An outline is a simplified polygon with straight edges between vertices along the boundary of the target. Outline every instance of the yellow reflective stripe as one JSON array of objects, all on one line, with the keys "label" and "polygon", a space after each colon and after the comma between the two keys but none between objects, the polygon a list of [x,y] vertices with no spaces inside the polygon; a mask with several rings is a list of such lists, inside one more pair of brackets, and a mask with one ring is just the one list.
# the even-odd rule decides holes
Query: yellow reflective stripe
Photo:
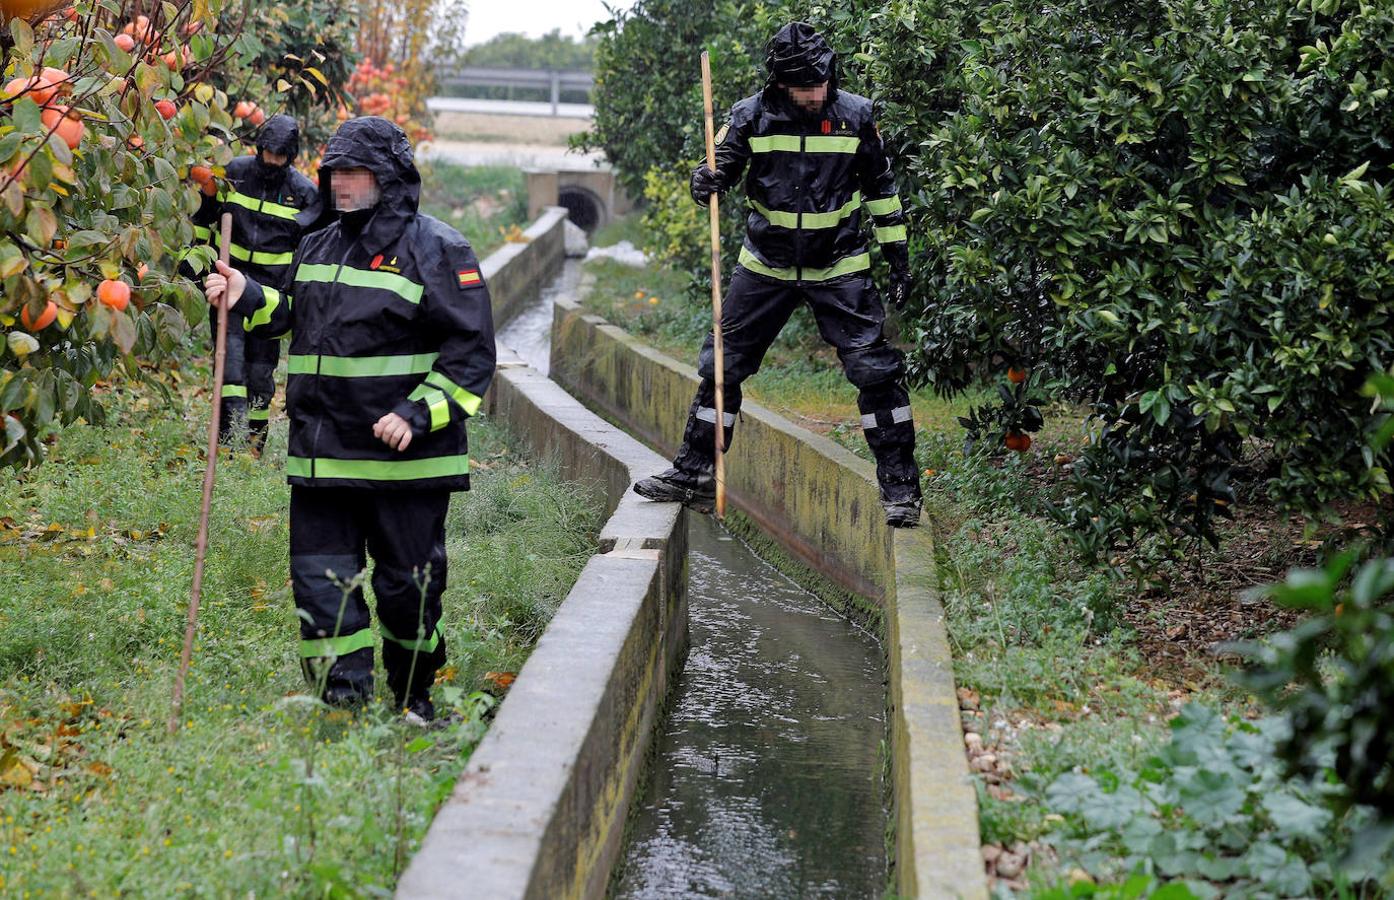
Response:
[{"label": "yellow reflective stripe", "polygon": [[252,251],[234,242],[229,245],[229,256],[242,261],[249,261],[254,264],[263,265],[287,265],[291,263],[293,256],[293,250],[282,253],[273,253],[262,251]]},{"label": "yellow reflective stripe", "polygon": [[236,191],[228,191],[222,198],[224,202],[241,206],[250,210],[264,213],[275,217],[293,220],[302,210],[268,201],[256,199]]},{"label": "yellow reflective stripe", "polygon": [[757,201],[751,200],[751,205],[773,225],[789,228],[822,229],[836,226],[854,213],[863,200],[859,191],[854,193],[852,198],[839,209],[829,212],[803,213],[801,225],[799,218],[800,214],[768,209]]},{"label": "yellow reflective stripe", "polygon": [[445,394],[438,390],[432,390],[429,395],[425,398],[430,412],[430,431],[435,432],[446,426],[450,420],[449,401]]},{"label": "yellow reflective stripe", "polygon": [[280,305],[282,295],[277,289],[270,287],[263,287],[264,303],[252,316],[244,320],[244,330],[249,332],[257,327],[269,324],[276,308]]},{"label": "yellow reflective stripe", "polygon": [[739,263],[750,271],[782,280],[793,281],[797,280],[819,282],[870,269],[870,257],[868,253],[863,253],[842,259],[831,267],[821,269],[807,268],[800,269],[771,267],[763,263],[743,246],[739,255]]},{"label": "yellow reflective stripe", "polygon": [[898,195],[893,197],[875,199],[867,201],[866,206],[870,214],[879,216],[891,214],[902,210],[902,205]]},{"label": "yellow reflective stripe", "polygon": [[297,269],[296,282],[327,283],[337,283],[360,287],[381,289],[395,293],[403,299],[414,304],[419,303],[424,292],[424,286],[397,274],[326,264],[303,264]]},{"label": "yellow reflective stripe", "polygon": [[300,654],[302,658],[310,658],[330,656],[344,656],[355,651],[373,647],[375,643],[371,629],[363,629],[347,635],[315,639],[302,639],[300,643]]},{"label": "yellow reflective stripe", "polygon": [[751,153],[785,152],[836,153],[852,154],[858,150],[860,139],[856,136],[838,136],[816,135],[801,136],[795,135],[770,135],[749,138]]},{"label": "yellow reflective stripe", "polygon": [[270,408],[253,408],[248,410],[248,417],[249,421],[262,422],[269,421]]},{"label": "yellow reflective stripe", "polygon": [[761,153],[778,151],[787,152],[798,152],[800,148],[800,137],[793,135],[770,135],[750,138],[749,143],[752,153]]},{"label": "yellow reflective stripe", "polygon": [[456,384],[438,371],[432,371],[421,385],[408,398],[412,400],[419,400],[424,398],[429,390],[428,386],[436,388],[443,392],[458,404],[471,416],[475,415],[482,402],[482,398]]},{"label": "yellow reflective stripe", "polygon": [[834,136],[812,135],[805,138],[805,148],[806,152],[823,153],[836,153],[851,154],[856,153],[861,139],[856,136]]},{"label": "yellow reflective stripe", "polygon": [[293,354],[288,358],[288,374],[295,375],[315,374],[332,377],[375,377],[423,374],[429,372],[438,357],[437,353],[360,357],[346,357]]},{"label": "yellow reflective stripe", "polygon": [[334,479],[351,479],[381,481],[398,481],[467,475],[469,471],[469,459],[467,455],[457,455],[411,460],[354,460],[350,459],[287,457],[286,471],[289,476]]},{"label": "yellow reflective stripe", "polygon": [[222,388],[222,398],[247,398],[247,390],[246,385],[224,384]]},{"label": "yellow reflective stripe", "polygon": [[903,242],[908,240],[908,236],[906,226],[902,225],[887,227],[875,227],[873,230],[875,238],[879,243]]},{"label": "yellow reflective stripe", "polygon": [[194,225],[193,231],[195,239],[207,240],[211,240],[213,236],[211,229],[208,227],[200,225]]},{"label": "yellow reflective stripe", "polygon": [[430,637],[418,640],[409,640],[399,639],[389,632],[386,627],[379,623],[379,629],[384,638],[409,650],[430,653],[434,652],[439,644],[440,636],[438,627],[434,629]]}]

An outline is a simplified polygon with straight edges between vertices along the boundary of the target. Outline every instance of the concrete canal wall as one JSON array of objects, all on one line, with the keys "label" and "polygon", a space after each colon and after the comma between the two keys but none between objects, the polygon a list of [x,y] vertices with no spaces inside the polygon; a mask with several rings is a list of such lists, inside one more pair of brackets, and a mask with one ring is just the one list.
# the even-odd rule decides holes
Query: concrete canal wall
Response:
[{"label": "concrete canal wall", "polygon": [[[797,426],[752,402],[745,402],[726,468],[729,501],[794,558],[850,593],[871,600],[882,622],[888,661],[896,835],[896,885],[901,896],[984,898],[987,890],[980,852],[976,796],[966,763],[944,615],[938,599],[932,540],[925,530],[898,531],[885,526],[872,465],[829,440]],[[553,377],[573,394],[665,454],[675,453],[697,383],[696,371],[656,351],[572,302],[556,303],[551,363]]]}]

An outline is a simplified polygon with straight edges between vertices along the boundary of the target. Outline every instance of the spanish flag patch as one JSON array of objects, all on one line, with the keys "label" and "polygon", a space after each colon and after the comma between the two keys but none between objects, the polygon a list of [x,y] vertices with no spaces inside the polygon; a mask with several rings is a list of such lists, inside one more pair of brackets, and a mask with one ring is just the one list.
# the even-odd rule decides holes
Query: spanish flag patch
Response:
[{"label": "spanish flag patch", "polygon": [[476,286],[481,284],[481,277],[478,269],[466,269],[457,271],[458,284],[460,288],[466,288]]}]

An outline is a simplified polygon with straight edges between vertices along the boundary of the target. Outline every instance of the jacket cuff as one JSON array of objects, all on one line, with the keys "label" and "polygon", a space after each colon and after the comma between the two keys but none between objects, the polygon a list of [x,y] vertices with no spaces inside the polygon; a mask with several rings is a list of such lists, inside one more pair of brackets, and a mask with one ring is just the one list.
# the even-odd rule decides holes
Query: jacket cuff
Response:
[{"label": "jacket cuff", "polygon": [[430,413],[428,406],[425,400],[417,401],[408,399],[402,401],[391,411],[405,420],[411,428],[413,438],[420,438],[431,430]]},{"label": "jacket cuff", "polygon": [[909,271],[910,264],[908,248],[908,243],[904,241],[881,244],[882,253],[893,272],[902,273]]},{"label": "jacket cuff", "polygon": [[245,285],[242,295],[229,311],[233,315],[239,316],[245,319],[249,319],[265,304],[265,293],[261,284],[254,279],[244,273]]}]

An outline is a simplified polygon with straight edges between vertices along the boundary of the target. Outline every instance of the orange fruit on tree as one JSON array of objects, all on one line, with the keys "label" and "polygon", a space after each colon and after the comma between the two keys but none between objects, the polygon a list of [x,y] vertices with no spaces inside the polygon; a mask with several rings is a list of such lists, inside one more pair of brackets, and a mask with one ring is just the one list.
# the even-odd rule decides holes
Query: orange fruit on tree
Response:
[{"label": "orange fruit on tree", "polygon": [[133,51],[136,45],[136,41],[131,34],[123,32],[115,36],[114,41],[115,45],[124,52],[129,53]]},{"label": "orange fruit on tree", "polygon": [[57,93],[58,89],[49,81],[41,76],[36,76],[27,79],[22,77],[11,80],[5,87],[5,93],[6,99],[13,99],[18,97],[22,94],[29,97],[41,106],[47,105]]},{"label": "orange fruit on tree", "polygon": [[1004,444],[1008,449],[1020,452],[1027,450],[1031,443],[1030,437],[1024,434],[1017,432],[1010,432],[1005,435]]},{"label": "orange fruit on tree", "polygon": [[70,76],[66,71],[53,67],[46,67],[41,70],[40,76],[58,89],[65,89],[70,88]]},{"label": "orange fruit on tree", "polygon": [[69,107],[60,105],[45,108],[42,113],[41,118],[43,125],[59,136],[67,145],[71,149],[76,148],[80,143],[85,132],[85,126],[76,112]]},{"label": "orange fruit on tree", "polygon": [[244,100],[239,102],[234,106],[233,115],[238,118],[247,118],[251,113],[255,107],[249,102]]},{"label": "orange fruit on tree", "polygon": [[259,126],[263,124],[265,120],[265,113],[261,108],[256,107],[247,118],[250,123],[255,126]]},{"label": "orange fruit on tree", "polygon": [[63,11],[64,18],[70,22],[78,22],[79,16],[74,6],[68,6]]},{"label": "orange fruit on tree", "polygon": [[177,112],[177,106],[173,101],[166,99],[155,102],[155,108],[164,119],[168,120],[174,117]]},{"label": "orange fruit on tree", "polygon": [[1014,384],[1020,384],[1026,381],[1027,377],[1027,372],[1024,368],[1010,367],[1007,373],[1008,380]]},{"label": "orange fruit on tree", "polygon": [[212,171],[209,167],[201,165],[195,165],[190,168],[189,174],[191,179],[197,184],[202,185],[211,182],[214,177]]},{"label": "orange fruit on tree", "polygon": [[47,301],[46,306],[37,318],[30,315],[30,307],[26,304],[20,314],[21,321],[27,330],[34,332],[40,331],[47,327],[55,321],[58,309],[54,301]]},{"label": "orange fruit on tree", "polygon": [[97,295],[100,303],[117,311],[124,311],[129,304],[131,292],[130,286],[123,281],[108,279],[101,282],[98,288]]},{"label": "orange fruit on tree", "polygon": [[149,271],[148,265],[142,261],[137,268],[136,272],[137,280],[142,281]]}]

